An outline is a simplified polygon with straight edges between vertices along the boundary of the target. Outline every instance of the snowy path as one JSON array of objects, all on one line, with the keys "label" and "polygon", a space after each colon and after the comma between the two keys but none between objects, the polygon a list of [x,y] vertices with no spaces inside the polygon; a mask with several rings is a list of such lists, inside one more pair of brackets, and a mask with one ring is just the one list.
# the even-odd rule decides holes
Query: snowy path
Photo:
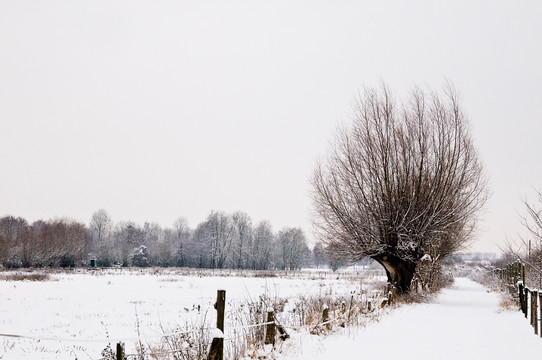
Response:
[{"label": "snowy path", "polygon": [[434,303],[404,306],[389,313],[378,323],[369,325],[365,329],[351,330],[349,334],[336,334],[323,338],[308,336],[296,338],[284,350],[279,359],[423,359],[521,359],[525,356],[539,357],[542,353],[542,339],[534,335],[531,327],[520,311],[504,311],[499,308],[499,294],[488,293],[483,286],[465,278],[457,278],[453,288],[444,290]]}]

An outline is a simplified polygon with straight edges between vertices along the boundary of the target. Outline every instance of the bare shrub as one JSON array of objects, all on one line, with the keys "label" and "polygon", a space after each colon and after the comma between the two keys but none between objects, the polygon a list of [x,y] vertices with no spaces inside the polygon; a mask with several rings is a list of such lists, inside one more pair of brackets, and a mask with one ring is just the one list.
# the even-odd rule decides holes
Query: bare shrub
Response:
[{"label": "bare shrub", "polygon": [[[148,358],[155,360],[193,360],[206,359],[210,340],[208,325],[206,313],[199,325],[191,324],[176,328],[172,331],[162,328],[165,335],[162,337],[160,342],[146,345]],[[141,348],[139,348],[140,355],[145,355]]]},{"label": "bare shrub", "polygon": [[278,274],[274,271],[266,270],[268,271],[263,270],[265,271],[255,271],[253,275],[253,277],[260,278],[271,278],[278,277]]}]

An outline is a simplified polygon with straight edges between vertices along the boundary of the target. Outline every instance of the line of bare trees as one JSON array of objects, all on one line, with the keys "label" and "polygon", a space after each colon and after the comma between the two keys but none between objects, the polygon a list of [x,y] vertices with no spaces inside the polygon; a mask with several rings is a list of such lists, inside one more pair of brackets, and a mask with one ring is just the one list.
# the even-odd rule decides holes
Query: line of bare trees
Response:
[{"label": "line of bare trees", "polygon": [[104,210],[98,210],[92,216],[88,225],[76,221],[61,219],[28,223],[25,219],[8,216],[0,218],[0,264],[6,268],[33,267],[68,267],[89,265],[91,259],[95,260],[97,266],[172,266],[202,268],[271,269],[297,269],[313,260],[303,231],[298,228],[284,228],[275,234],[269,222],[263,221],[253,225],[251,217],[241,211],[230,214],[214,211],[202,222],[195,229],[191,229],[184,218],[177,219],[172,228],[163,228],[157,224],[147,222],[142,226],[131,221],[113,222],[109,214]]},{"label": "line of bare trees", "polygon": [[37,221],[30,225],[25,219],[8,216],[0,219],[0,264],[8,268],[38,266],[58,266],[65,267],[74,266],[77,260],[81,258],[88,248],[88,234],[84,224],[65,220]]}]

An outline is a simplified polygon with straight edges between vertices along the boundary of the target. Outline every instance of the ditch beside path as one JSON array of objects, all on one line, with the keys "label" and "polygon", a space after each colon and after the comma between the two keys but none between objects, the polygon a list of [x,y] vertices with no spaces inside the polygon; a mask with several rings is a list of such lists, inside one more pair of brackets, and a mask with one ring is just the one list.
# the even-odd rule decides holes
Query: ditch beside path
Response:
[{"label": "ditch beside path", "polygon": [[456,278],[452,288],[444,289],[432,304],[404,305],[384,316],[380,322],[368,325],[365,329],[353,330],[346,330],[344,334],[334,334],[324,338],[310,337],[306,336],[295,339],[296,344],[292,344],[277,358],[282,359],[409,359],[525,359],[542,356],[542,338],[535,335],[528,321],[520,311],[512,310],[504,310],[499,307],[500,295],[489,291],[481,285],[465,278]]}]

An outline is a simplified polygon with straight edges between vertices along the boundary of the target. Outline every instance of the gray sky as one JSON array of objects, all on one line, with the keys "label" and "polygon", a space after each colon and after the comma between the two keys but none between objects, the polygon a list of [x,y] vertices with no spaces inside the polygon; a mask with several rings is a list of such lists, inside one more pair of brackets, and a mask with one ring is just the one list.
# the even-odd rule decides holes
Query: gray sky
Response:
[{"label": "gray sky", "polygon": [[352,99],[363,86],[376,86],[381,78],[400,96],[415,84],[439,87],[448,79],[455,83],[471,120],[475,141],[486,167],[492,192],[474,250],[494,251],[505,238],[522,232],[518,217],[522,198],[534,198],[534,188],[542,188],[542,44],[542,2],[536,1],[261,1],[257,0],[235,1],[76,1],[0,0],[0,216],[11,214],[33,220],[64,216],[87,222],[94,211],[104,207],[115,220],[153,221],[168,227],[181,215],[194,227],[213,210],[245,211],[256,221],[268,219],[277,231],[284,226],[301,226],[311,238],[309,181],[316,159],[324,154],[338,122],[348,122]]}]

